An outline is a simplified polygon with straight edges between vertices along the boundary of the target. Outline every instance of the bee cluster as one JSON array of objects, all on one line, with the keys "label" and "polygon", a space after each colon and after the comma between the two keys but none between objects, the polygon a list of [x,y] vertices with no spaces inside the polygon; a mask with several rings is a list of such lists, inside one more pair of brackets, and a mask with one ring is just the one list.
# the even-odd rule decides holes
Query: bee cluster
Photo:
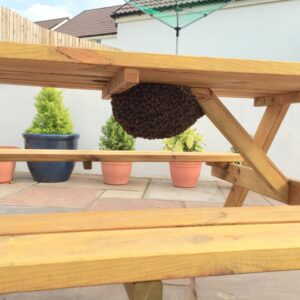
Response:
[{"label": "bee cluster", "polygon": [[142,83],[121,94],[115,94],[112,98],[112,104],[113,114],[118,123],[132,136],[149,139],[160,139],[172,137],[183,132],[195,123],[204,114],[195,97],[189,87],[168,84]]}]

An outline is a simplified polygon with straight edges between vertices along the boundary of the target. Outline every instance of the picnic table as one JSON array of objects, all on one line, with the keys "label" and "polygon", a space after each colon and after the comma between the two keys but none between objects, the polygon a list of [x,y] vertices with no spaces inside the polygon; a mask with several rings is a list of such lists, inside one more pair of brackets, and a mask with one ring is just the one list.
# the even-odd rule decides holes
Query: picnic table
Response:
[{"label": "picnic table", "polygon": [[[226,208],[241,206],[250,190],[290,205],[298,205],[300,201],[300,182],[287,177],[266,154],[272,143],[292,103],[300,102],[300,63],[295,63],[179,56],[124,52],[120,51],[84,49],[9,43],[0,43],[0,83],[85,89],[102,91],[103,98],[108,99],[114,94],[119,94],[140,83],[163,83],[189,86],[206,115],[234,147],[238,149],[240,154],[224,153],[189,153],[131,152],[113,153],[75,150],[69,151],[6,149],[0,150],[0,161],[82,161],[88,169],[91,161],[204,161],[212,167],[212,175],[234,184],[225,203]],[[37,226],[29,227],[36,229],[23,232],[24,224],[52,222],[62,217],[39,216],[28,219],[23,217],[21,226],[19,217],[4,220],[15,230],[0,232],[0,255],[2,245],[6,246],[7,251],[14,251],[13,244],[21,253],[15,266],[0,264],[0,288],[6,284],[4,291],[20,291],[20,281],[36,270],[40,280],[24,280],[23,290],[31,290],[48,288],[56,288],[105,283],[146,281],[193,276],[295,269],[300,268],[300,240],[295,234],[294,239],[286,239],[283,249],[280,245],[289,232],[286,223],[296,223],[289,226],[298,229],[300,219],[293,216],[293,208],[280,208],[265,210],[255,208],[251,220],[249,208],[238,209],[249,227],[241,226],[242,219],[237,222],[229,223],[227,229],[217,225],[217,217],[213,218],[211,210],[206,209],[206,217],[198,211],[205,221],[208,215],[212,217],[214,230],[208,228],[207,223],[200,224],[187,221],[180,224],[161,224],[164,212],[156,212],[157,220],[152,215],[149,227],[138,224],[131,227],[123,223],[115,228],[100,226],[94,223],[80,229],[73,220],[80,220],[80,216],[72,216],[73,222],[58,226],[39,231]],[[90,261],[98,267],[112,265],[111,271],[103,276],[83,259],[84,255],[95,259],[95,248],[80,247],[76,262],[49,266],[56,257],[45,258],[44,265],[40,260],[29,269],[21,267],[29,251],[24,245],[32,249],[36,245],[48,242],[53,245],[64,241],[57,233],[63,233],[68,235],[72,243],[97,243],[97,238],[103,237],[106,242],[98,244],[102,248],[111,242],[120,250],[111,253],[119,257],[117,261],[112,256],[101,258],[102,266],[97,259]],[[219,97],[252,98],[255,106],[265,106],[266,110],[253,138],[223,104]],[[211,239],[220,239],[220,243],[214,244],[205,252],[197,251],[197,246],[192,252],[189,238],[207,231]],[[222,249],[216,250],[222,243],[228,241],[222,233],[238,237],[245,234],[244,243],[236,244],[221,256]],[[128,238],[139,251],[130,259],[132,252],[128,251],[127,257],[120,259],[122,244]],[[172,237],[180,245],[173,261],[165,252],[167,246],[174,247]],[[161,299],[161,284],[152,285],[154,292],[152,299]],[[44,272],[48,272],[54,276],[56,270],[59,274],[56,280],[47,280],[41,277]],[[187,211],[183,210],[166,219],[178,221]],[[217,216],[227,216],[232,212],[225,208],[215,212]],[[132,299],[143,299],[133,295],[137,285],[127,288]],[[146,267],[145,271],[128,269],[131,262],[136,269],[140,263]],[[65,258],[71,250],[67,246],[63,246],[62,252]],[[217,259],[214,264],[207,266],[209,255]],[[169,243],[160,242],[164,235],[170,235]],[[74,270],[79,272],[71,281],[67,279]],[[185,227],[181,234],[175,232],[177,226]],[[252,257],[253,263],[247,264],[246,253]],[[141,230],[132,241],[133,229]],[[264,240],[272,240],[265,251]],[[16,258],[18,254],[7,254],[8,259]],[[207,240],[195,239],[198,246]],[[13,239],[12,244],[7,244],[7,235]],[[259,220],[254,216],[261,213],[265,216]],[[34,242],[29,241],[23,234],[28,234]],[[147,243],[137,241],[145,236]],[[47,236],[34,237],[34,234],[47,234]],[[122,272],[116,277],[118,266]],[[87,280],[87,273],[94,275]],[[104,216],[97,215],[98,222]],[[88,216],[80,215],[87,221]],[[142,221],[135,215],[134,220]],[[64,265],[68,271],[62,272]],[[137,254],[146,255],[143,259]],[[113,237],[108,236],[111,229]],[[187,259],[190,264],[182,263]],[[130,220],[126,214],[125,220]],[[93,235],[91,231],[99,232]]]}]

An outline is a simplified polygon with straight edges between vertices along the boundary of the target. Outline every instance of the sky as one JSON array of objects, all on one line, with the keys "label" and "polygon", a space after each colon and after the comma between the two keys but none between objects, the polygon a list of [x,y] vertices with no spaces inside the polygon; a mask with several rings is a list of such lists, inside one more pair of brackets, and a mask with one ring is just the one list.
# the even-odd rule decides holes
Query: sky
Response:
[{"label": "sky", "polygon": [[72,17],[78,14],[84,10],[89,9],[116,5],[125,3],[125,0],[81,0],[77,1],[73,0],[0,0],[0,5],[10,8],[16,11],[25,17],[33,21],[43,20],[63,17],[67,16]]}]

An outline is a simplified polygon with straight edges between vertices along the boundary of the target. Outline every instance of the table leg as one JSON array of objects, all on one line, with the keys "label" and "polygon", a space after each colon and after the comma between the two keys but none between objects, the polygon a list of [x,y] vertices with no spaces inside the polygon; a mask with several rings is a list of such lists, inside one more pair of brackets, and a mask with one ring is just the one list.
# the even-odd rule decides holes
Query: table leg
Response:
[{"label": "table leg", "polygon": [[[269,149],[285,117],[290,105],[288,104],[280,105],[268,106],[260,123],[254,137],[254,140],[258,147],[260,147],[263,151],[268,152]],[[225,203],[225,207],[237,207],[242,206],[248,194],[249,190],[240,186],[233,184]]]},{"label": "table leg", "polygon": [[[218,98],[211,90],[194,88],[193,92],[202,108],[208,117],[228,140],[232,145],[238,149],[248,165],[254,169],[255,171],[270,188],[283,199],[288,203],[288,197],[289,187],[287,178],[282,173],[267,156],[265,152],[256,143]],[[266,145],[270,143],[270,139],[266,142],[265,140]]]},{"label": "table leg", "polygon": [[131,283],[125,284],[125,286],[128,296],[130,300],[162,300],[163,296],[163,286],[161,281],[155,281],[153,282],[149,282]]}]

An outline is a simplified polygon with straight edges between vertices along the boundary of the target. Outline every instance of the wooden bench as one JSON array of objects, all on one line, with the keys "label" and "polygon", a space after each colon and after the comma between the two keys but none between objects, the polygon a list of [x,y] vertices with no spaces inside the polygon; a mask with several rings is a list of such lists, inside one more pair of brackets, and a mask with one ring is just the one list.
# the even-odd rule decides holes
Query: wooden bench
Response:
[{"label": "wooden bench", "polygon": [[[152,295],[149,299],[161,299],[162,287],[158,280],[175,278],[289,270],[300,269],[300,207],[280,207],[215,208],[207,209],[186,209],[108,212],[93,212],[38,215],[0,216],[0,293],[6,293],[66,288],[116,283],[146,282],[154,280],[151,291]],[[145,299],[132,293],[129,299]],[[127,285],[128,291],[135,291]],[[138,283],[134,287],[138,290]]]},{"label": "wooden bench", "polygon": [[[132,283],[126,285],[130,299],[140,300],[145,292],[149,299],[162,299],[161,279],[300,269],[300,212],[298,206],[290,207],[174,210],[133,212],[67,214],[60,215],[0,217],[0,292],[5,293],[113,283]],[[92,161],[116,160],[122,161],[204,161],[212,165],[212,174],[234,184],[224,206],[242,206],[250,189],[287,204],[300,204],[300,182],[286,177],[267,155],[269,149],[291,104],[300,102],[300,63],[255,61],[146,54],[35,45],[0,43],[0,83],[102,90],[103,98],[109,99],[111,95],[121,93],[139,83],[150,82],[188,85],[206,115],[232,145],[239,150],[241,156],[232,154],[127,153],[108,153],[97,151],[76,151],[72,152],[39,150],[0,150],[0,161],[83,161],[86,168],[90,168]],[[254,106],[267,106],[253,139],[218,97],[255,98]],[[244,160],[243,164],[233,164]]]}]

